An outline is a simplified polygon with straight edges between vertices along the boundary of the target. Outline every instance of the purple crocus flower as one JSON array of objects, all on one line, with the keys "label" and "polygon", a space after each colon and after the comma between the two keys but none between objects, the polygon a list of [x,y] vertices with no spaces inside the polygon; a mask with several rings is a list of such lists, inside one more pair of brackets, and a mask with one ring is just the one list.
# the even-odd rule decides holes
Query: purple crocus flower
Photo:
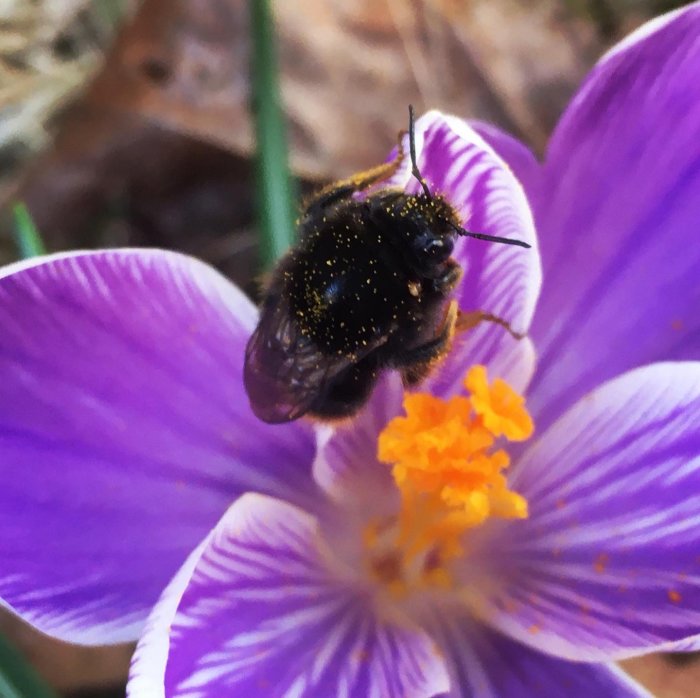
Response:
[{"label": "purple crocus flower", "polygon": [[[528,395],[538,434],[512,454],[510,486],[529,502],[529,519],[490,520],[470,534],[448,591],[437,585],[395,594],[366,569],[367,533],[375,523],[397,515],[398,490],[387,466],[377,461],[378,436],[401,410],[402,391],[394,376],[386,376],[359,417],[337,428],[260,424],[250,411],[242,385],[243,351],[257,312],[242,294],[213,270],[179,254],[154,251],[73,252],[9,266],[0,274],[0,594],[5,604],[41,630],[71,642],[103,644],[141,638],[132,668],[129,692],[133,697],[308,696],[631,696],[645,693],[610,662],[651,651],[697,649],[700,630],[700,333],[700,246],[693,244],[700,212],[700,9],[698,3],[649,24],[609,53],[595,68],[557,127],[543,166],[511,137],[432,112],[417,123],[421,168],[429,182],[459,208],[473,230],[536,242],[530,206],[537,225],[543,273],[538,252],[463,240],[455,253],[467,272],[457,294],[462,308],[495,311],[532,338],[518,343],[498,327],[485,325],[459,338],[438,373],[422,389],[444,399],[460,393],[465,370],[478,363]],[[394,183],[415,187],[405,170]]]}]

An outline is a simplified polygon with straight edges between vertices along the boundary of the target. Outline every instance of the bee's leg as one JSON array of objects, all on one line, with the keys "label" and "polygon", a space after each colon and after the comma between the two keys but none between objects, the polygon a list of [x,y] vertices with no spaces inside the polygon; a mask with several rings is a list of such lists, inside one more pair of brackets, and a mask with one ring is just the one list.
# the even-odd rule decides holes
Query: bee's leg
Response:
[{"label": "bee's leg", "polygon": [[450,258],[446,263],[446,268],[443,274],[439,277],[432,280],[433,289],[441,295],[446,296],[454,289],[462,277],[463,273],[462,267],[454,260]]},{"label": "bee's leg", "polygon": [[405,153],[402,141],[406,131],[400,131],[398,139],[397,154],[393,160],[370,169],[353,175],[349,178],[332,183],[323,188],[304,204],[304,209],[315,208],[324,208],[350,196],[355,193],[366,189],[372,185],[388,179],[397,171],[404,159]]},{"label": "bee's leg", "polygon": [[303,202],[302,207],[305,210],[318,210],[326,208],[341,200],[348,198],[358,190],[351,184],[339,183],[333,183],[314,195],[313,198]]},{"label": "bee's leg", "polygon": [[404,385],[408,387],[415,385],[424,379],[429,373],[437,360],[446,354],[451,344],[454,334],[459,311],[458,310],[457,302],[453,300],[449,305],[443,323],[439,332],[433,339],[419,346],[403,352],[394,357],[391,363],[392,367],[399,369],[401,373]]},{"label": "bee's leg", "polygon": [[482,311],[475,311],[466,313],[459,311],[456,323],[455,332],[463,332],[472,329],[477,326],[482,322],[491,322],[499,325],[506,329],[507,332],[517,340],[522,340],[526,335],[513,330],[509,322],[493,314]]}]

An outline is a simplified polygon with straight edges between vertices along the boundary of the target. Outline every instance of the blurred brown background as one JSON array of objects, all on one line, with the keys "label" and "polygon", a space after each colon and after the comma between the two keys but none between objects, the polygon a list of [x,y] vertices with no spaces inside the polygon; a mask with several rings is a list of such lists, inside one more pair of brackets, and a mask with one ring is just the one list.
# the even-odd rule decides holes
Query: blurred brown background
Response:
[{"label": "blurred brown background", "polygon": [[[207,260],[249,289],[256,256],[252,184],[253,131],[250,118],[248,2],[237,0],[0,0],[0,262],[16,258],[7,204],[19,199],[25,201],[50,251],[80,247],[144,245],[181,249]],[[406,121],[406,105],[413,103],[418,110],[435,108],[499,124],[542,153],[551,130],[580,80],[606,48],[651,16],[687,3],[658,0],[305,0],[293,2],[273,2],[279,45],[279,65],[293,173],[301,191],[383,160]],[[0,626],[58,690],[68,696],[122,696],[131,647],[100,649],[73,648],[42,637],[11,617],[2,616]],[[660,697],[696,696],[700,665],[691,658],[650,657],[628,663],[628,668]]]}]

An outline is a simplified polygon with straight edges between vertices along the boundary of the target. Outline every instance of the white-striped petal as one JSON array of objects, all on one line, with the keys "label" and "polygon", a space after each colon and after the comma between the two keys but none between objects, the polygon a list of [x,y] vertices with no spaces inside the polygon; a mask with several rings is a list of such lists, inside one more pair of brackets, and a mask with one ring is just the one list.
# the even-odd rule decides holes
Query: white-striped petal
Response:
[{"label": "white-striped petal", "polygon": [[573,660],[611,660],[680,645],[685,649],[698,643],[688,640],[700,632],[700,362],[656,364],[627,373],[586,396],[536,440],[513,467],[512,487],[529,499],[530,519],[493,527],[484,562],[502,583],[494,586],[491,595],[492,618],[499,628],[533,647]]},{"label": "white-striped petal", "polygon": [[[237,500],[204,545],[171,586],[156,609],[135,657],[130,685],[130,698],[212,698],[227,695],[306,696],[322,698],[337,696],[378,698],[431,696],[447,690],[447,673],[434,645],[421,630],[379,618],[369,590],[357,584],[355,571],[342,571],[325,545],[317,520],[289,503],[250,493]],[[155,686],[159,692],[140,693]]]},{"label": "white-striped petal", "polygon": [[[464,276],[455,294],[462,312],[481,311],[493,314],[509,322],[516,332],[526,333],[532,319],[541,283],[541,268],[534,225],[528,202],[521,186],[508,166],[488,143],[463,120],[433,111],[416,121],[416,147],[419,166],[432,191],[443,194],[459,212],[466,228],[475,232],[522,240],[532,245],[531,249],[464,238],[458,241],[454,256],[464,269]],[[532,346],[514,347],[515,341],[502,326],[483,322],[480,326],[457,337],[452,351],[435,375],[431,390],[443,394],[454,392],[467,368],[475,363],[486,364],[494,375],[508,371],[503,377],[521,388],[527,384],[533,371]],[[389,184],[416,193],[420,185],[411,175],[410,164],[407,160]]]}]

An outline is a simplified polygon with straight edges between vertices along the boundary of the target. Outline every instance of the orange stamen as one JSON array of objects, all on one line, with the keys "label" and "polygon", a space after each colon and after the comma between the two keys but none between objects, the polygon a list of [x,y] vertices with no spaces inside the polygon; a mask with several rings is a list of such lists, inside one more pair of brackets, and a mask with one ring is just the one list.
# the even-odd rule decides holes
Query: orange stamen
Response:
[{"label": "orange stamen", "polygon": [[500,436],[510,441],[527,439],[533,432],[533,423],[524,406],[524,400],[505,381],[498,379],[489,386],[485,366],[473,366],[468,373],[464,382],[471,395],[453,397],[447,400],[423,393],[406,394],[404,401],[405,416],[393,419],[380,434],[378,445],[378,460],[391,465],[395,482],[401,493],[402,508],[395,520],[370,526],[364,541],[371,551],[372,571],[396,594],[421,586],[450,583],[446,563],[463,554],[462,540],[466,531],[482,524],[491,517],[508,518],[527,518],[527,502],[523,497],[509,489],[503,472],[509,465],[509,456],[495,445]]},{"label": "orange stamen", "polygon": [[490,387],[487,378],[487,372],[484,366],[477,365],[472,367],[467,374],[464,383],[471,396],[470,401],[473,409],[481,418],[487,429],[495,436],[504,436],[511,441],[521,441],[527,439],[533,434],[534,424],[524,405],[524,398],[513,390],[503,379],[496,379]]}]

